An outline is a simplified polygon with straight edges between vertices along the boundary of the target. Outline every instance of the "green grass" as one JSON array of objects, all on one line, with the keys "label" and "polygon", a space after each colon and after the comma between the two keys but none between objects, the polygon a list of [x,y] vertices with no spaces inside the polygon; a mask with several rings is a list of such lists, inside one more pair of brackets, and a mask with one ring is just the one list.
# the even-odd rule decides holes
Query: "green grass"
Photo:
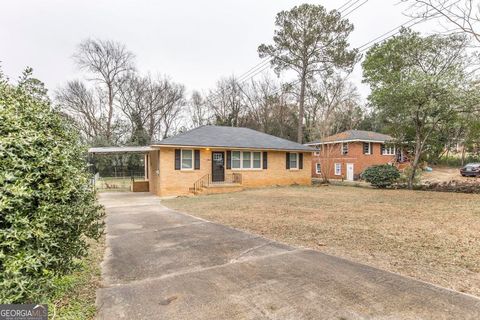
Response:
[{"label": "green grass", "polygon": [[101,278],[101,273],[100,264],[103,258],[104,248],[104,237],[98,241],[90,241],[89,255],[79,262],[79,268],[71,274],[57,279],[56,283],[57,289],[51,296],[49,303],[49,319],[81,320],[90,319],[94,319],[96,311],[95,303],[96,291],[100,284]]}]

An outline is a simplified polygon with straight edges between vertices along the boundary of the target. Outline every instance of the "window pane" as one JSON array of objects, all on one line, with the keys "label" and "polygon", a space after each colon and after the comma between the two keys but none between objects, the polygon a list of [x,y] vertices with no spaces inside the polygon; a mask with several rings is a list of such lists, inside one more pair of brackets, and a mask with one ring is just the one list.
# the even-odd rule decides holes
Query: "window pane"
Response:
[{"label": "window pane", "polygon": [[383,146],[382,150],[382,154],[387,155],[395,155],[395,147],[393,146]]},{"label": "window pane", "polygon": [[335,166],[335,175],[341,175],[341,165],[340,163],[336,163]]},{"label": "window pane", "polygon": [[368,154],[372,153],[370,151],[370,143],[364,143],[364,154]]},{"label": "window pane", "polygon": [[316,165],[316,170],[317,174],[321,173],[321,165],[322,164],[318,163]]},{"label": "window pane", "polygon": [[191,150],[182,150],[182,169],[192,169],[193,167],[193,151]]},{"label": "window pane", "polygon": [[240,153],[239,151],[233,151],[232,154],[232,168],[238,169],[241,168]]},{"label": "window pane", "polygon": [[182,162],[182,169],[192,169],[192,159],[183,159]]},{"label": "window pane", "polygon": [[182,150],[182,158],[192,159],[192,150]]},{"label": "window pane", "polygon": [[261,153],[259,152],[254,152],[253,155],[253,168],[261,168]]},{"label": "window pane", "polygon": [[249,152],[245,152],[241,153],[243,154],[243,168],[251,168],[251,153]]},{"label": "window pane", "polygon": [[290,153],[290,168],[297,168],[297,160],[298,154],[296,153]]}]

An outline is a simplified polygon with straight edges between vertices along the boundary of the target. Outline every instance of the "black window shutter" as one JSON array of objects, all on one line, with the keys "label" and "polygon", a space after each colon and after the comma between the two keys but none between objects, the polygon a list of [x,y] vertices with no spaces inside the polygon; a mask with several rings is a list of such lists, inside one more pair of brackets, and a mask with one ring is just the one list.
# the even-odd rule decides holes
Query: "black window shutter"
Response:
[{"label": "black window shutter", "polygon": [[299,153],[299,169],[303,169],[303,153]]},{"label": "black window shutter", "polygon": [[231,151],[229,150],[225,153],[227,153],[227,157],[226,166],[227,169],[231,169]]},{"label": "black window shutter", "polygon": [[367,143],[364,142],[363,145],[363,154],[366,154],[366,147]]},{"label": "black window shutter", "polygon": [[286,169],[290,169],[290,160],[289,162],[290,158],[290,153],[288,152],[286,152]]},{"label": "black window shutter", "polygon": [[200,168],[200,150],[194,150],[194,168],[195,170],[199,170]]},{"label": "black window shutter", "polygon": [[263,169],[267,169],[268,167],[268,152],[264,151],[266,152],[263,152]]},{"label": "black window shutter", "polygon": [[181,150],[179,149],[175,149],[175,170],[180,170],[181,168]]},{"label": "black window shutter", "polygon": [[386,145],[382,144],[380,146],[380,154],[382,155],[385,148],[385,146]]}]

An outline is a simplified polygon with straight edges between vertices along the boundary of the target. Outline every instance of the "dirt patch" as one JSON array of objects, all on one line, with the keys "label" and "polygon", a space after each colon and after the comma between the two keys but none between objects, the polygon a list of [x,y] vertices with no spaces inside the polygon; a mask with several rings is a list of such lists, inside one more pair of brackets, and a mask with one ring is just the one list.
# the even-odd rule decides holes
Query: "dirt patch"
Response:
[{"label": "dirt patch", "polygon": [[454,181],[472,183],[478,183],[480,186],[480,178],[470,177],[462,177],[460,173],[460,168],[444,167],[433,167],[433,172],[428,172],[424,171],[421,175],[421,181],[425,183],[440,183]]},{"label": "dirt patch", "polygon": [[212,221],[218,222],[266,236],[287,243],[307,247],[454,289],[480,296],[480,195],[398,190],[382,190],[336,186],[316,187],[291,187],[256,189],[237,193],[174,199],[161,201],[166,205]]}]

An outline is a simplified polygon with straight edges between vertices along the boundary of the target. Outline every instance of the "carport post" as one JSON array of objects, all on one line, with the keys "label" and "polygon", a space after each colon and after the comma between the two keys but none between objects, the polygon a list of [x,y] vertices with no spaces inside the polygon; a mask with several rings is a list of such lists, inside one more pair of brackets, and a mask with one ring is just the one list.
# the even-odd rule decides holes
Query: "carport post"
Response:
[{"label": "carport post", "polygon": [[144,177],[145,181],[148,181],[149,180],[148,173],[148,166],[149,168],[148,159],[148,153],[145,153],[144,156]]}]

